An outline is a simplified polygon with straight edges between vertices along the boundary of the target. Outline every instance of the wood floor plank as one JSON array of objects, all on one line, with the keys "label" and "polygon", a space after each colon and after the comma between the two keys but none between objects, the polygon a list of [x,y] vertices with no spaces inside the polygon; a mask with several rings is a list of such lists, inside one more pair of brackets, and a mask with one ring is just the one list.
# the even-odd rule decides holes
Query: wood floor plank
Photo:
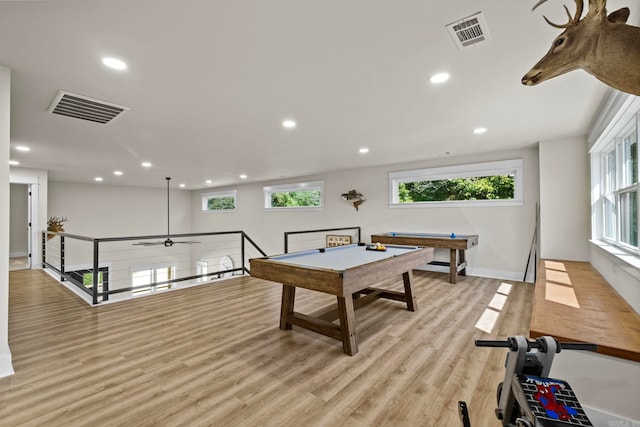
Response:
[{"label": "wood floor plank", "polygon": [[[340,342],[295,326],[290,331],[279,330],[281,285],[249,277],[238,277],[210,284],[96,307],[91,307],[39,269],[10,272],[9,301],[9,341],[16,375],[0,379],[0,424],[6,426],[340,426],[458,426],[457,400],[467,400],[474,426],[498,425],[494,415],[496,385],[502,380],[505,352],[499,349],[474,348],[473,339],[496,339],[528,332],[533,285],[515,282],[490,334],[473,327],[503,281],[461,275],[456,285],[448,283],[447,274],[416,271],[413,278],[418,310],[410,313],[402,302],[380,299],[355,312],[359,351],[353,358],[343,354]],[[296,294],[296,310],[307,314],[332,308],[335,297],[301,289]],[[382,286],[401,291],[404,285],[401,277]]]}]

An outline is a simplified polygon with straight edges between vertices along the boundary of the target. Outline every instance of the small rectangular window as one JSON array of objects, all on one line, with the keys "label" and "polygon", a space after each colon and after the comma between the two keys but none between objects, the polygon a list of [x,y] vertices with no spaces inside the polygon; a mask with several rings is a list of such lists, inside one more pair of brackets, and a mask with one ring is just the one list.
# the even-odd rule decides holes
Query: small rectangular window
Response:
[{"label": "small rectangular window", "polygon": [[267,186],[263,188],[264,196],[264,205],[265,209],[315,209],[322,208],[323,190],[323,181],[315,181],[309,182],[271,186]]},{"label": "small rectangular window", "polygon": [[213,192],[202,194],[202,211],[232,211],[237,209],[237,190],[230,190]]},{"label": "small rectangular window", "polygon": [[471,206],[486,205],[517,206],[522,204],[522,159],[463,165],[396,172],[389,173],[390,197],[390,207],[410,206],[415,207],[451,206],[455,204]]}]

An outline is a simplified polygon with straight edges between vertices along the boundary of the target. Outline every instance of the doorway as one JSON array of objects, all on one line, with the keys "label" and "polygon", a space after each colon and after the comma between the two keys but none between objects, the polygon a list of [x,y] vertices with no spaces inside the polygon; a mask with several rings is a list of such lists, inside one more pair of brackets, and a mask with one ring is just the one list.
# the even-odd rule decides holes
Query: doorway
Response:
[{"label": "doorway", "polygon": [[31,216],[31,185],[26,184],[10,183],[10,220],[9,271],[27,269],[31,268]]}]

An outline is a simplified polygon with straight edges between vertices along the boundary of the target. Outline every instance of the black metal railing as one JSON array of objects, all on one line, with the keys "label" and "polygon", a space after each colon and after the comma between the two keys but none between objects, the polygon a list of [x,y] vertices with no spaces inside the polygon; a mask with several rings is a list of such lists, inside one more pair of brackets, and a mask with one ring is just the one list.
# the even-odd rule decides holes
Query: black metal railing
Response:
[{"label": "black metal railing", "polygon": [[[232,275],[249,273],[249,258],[268,255],[243,231],[234,231],[161,235],[96,238],[60,232],[52,232],[44,231],[42,235],[42,252],[43,268],[48,268],[59,274],[61,281],[68,281],[81,291],[89,296],[94,305],[108,300],[113,295],[154,289],[165,289],[176,287],[181,283],[191,284]],[[149,279],[143,284],[133,285],[133,271],[151,272]],[[221,266],[223,257],[230,262],[231,266],[209,270],[208,266],[210,261],[217,261]],[[204,263],[206,271],[200,272],[198,263]],[[157,274],[158,270],[164,274]]]},{"label": "black metal railing", "polygon": [[[297,249],[308,249],[327,246],[326,243],[327,233],[331,232],[352,230],[352,233],[348,235],[351,239],[351,243],[361,243],[361,229],[360,225],[355,227],[347,227],[333,228],[309,230],[292,231],[284,233],[284,253],[289,253],[290,245],[290,236],[295,235],[317,235],[312,238],[305,241],[303,247]],[[320,241],[318,235],[322,236]]]}]

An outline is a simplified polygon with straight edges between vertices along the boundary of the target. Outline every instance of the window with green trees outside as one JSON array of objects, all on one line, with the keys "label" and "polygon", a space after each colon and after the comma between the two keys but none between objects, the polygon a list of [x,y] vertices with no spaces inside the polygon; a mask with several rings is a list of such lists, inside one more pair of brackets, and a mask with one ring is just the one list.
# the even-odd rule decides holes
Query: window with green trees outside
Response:
[{"label": "window with green trees outside", "polygon": [[470,206],[517,206],[523,203],[522,195],[523,191],[523,159],[518,159],[509,160],[404,171],[389,173],[390,198],[389,202],[391,207],[425,207],[461,205]]},{"label": "window with green trees outside", "polygon": [[461,178],[426,181],[403,182],[399,183],[399,203],[425,202],[458,200],[479,200],[514,199],[515,183],[515,177],[512,175],[495,175],[491,176]]},{"label": "window with green trees outside", "polygon": [[310,190],[304,191],[301,191],[276,192],[271,194],[271,207],[320,207],[321,195],[320,190]]},{"label": "window with green trees outside", "polygon": [[228,190],[203,194],[202,195],[202,211],[223,211],[236,210],[237,208],[236,204],[237,198],[237,190]]},{"label": "window with green trees outside", "polygon": [[323,181],[315,181],[313,182],[304,182],[263,187],[264,195],[264,205],[265,209],[315,209],[322,208],[323,204]]}]

